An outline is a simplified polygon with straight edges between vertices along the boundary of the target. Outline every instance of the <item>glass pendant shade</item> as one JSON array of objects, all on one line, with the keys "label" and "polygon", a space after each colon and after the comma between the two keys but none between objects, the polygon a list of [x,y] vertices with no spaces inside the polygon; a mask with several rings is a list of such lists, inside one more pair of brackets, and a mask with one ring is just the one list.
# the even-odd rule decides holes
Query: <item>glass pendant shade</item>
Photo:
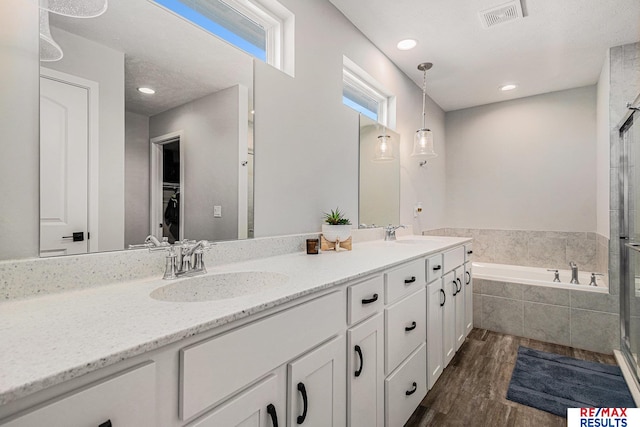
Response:
[{"label": "glass pendant shade", "polygon": [[96,17],[104,13],[107,9],[107,0],[40,0],[40,8],[58,14],[70,17],[87,18]]},{"label": "glass pendant shade", "polygon": [[438,157],[434,150],[433,133],[428,129],[420,129],[415,133],[413,149],[411,156],[420,156],[426,158],[433,158]]},{"label": "glass pendant shade", "polygon": [[374,158],[372,159],[375,161],[390,161],[395,159],[393,152],[393,147],[390,141],[390,135],[382,135],[378,137],[378,141],[376,145]]},{"label": "glass pendant shade", "polygon": [[39,25],[40,41],[39,45],[40,61],[47,62],[53,62],[62,59],[63,53],[59,45],[54,41],[50,32],[49,21],[49,12],[40,8],[39,15]]}]

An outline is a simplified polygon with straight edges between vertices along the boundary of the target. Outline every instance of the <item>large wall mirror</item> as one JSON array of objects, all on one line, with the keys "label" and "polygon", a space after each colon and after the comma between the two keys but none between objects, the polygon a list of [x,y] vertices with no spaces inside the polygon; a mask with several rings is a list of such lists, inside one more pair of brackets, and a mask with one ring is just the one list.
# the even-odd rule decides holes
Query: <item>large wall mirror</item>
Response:
[{"label": "large wall mirror", "polygon": [[360,115],[359,207],[359,227],[384,226],[391,224],[400,224],[400,172],[399,149],[400,135],[396,133],[367,117]]},{"label": "large wall mirror", "polygon": [[[253,211],[253,128],[252,124],[253,62],[250,56],[148,0],[110,0],[107,11],[97,18],[81,19],[49,14],[50,32],[63,51],[62,59],[51,62],[41,61],[40,95],[41,103],[41,203],[40,256],[50,256],[123,249],[144,242],[147,235],[166,236],[170,241],[181,239],[231,240],[252,237]],[[143,86],[155,90],[154,94],[141,93]]]}]

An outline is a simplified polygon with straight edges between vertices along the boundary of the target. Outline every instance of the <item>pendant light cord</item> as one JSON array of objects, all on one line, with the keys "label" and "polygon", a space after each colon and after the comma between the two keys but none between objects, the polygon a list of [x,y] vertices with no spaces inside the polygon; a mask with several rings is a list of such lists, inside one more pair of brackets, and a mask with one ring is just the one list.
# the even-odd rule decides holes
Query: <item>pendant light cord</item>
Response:
[{"label": "pendant light cord", "polygon": [[425,111],[426,99],[426,72],[427,70],[425,69],[423,75],[424,73],[423,82],[423,94],[422,113],[423,121],[422,126],[423,124],[422,129],[426,129],[426,115]]}]

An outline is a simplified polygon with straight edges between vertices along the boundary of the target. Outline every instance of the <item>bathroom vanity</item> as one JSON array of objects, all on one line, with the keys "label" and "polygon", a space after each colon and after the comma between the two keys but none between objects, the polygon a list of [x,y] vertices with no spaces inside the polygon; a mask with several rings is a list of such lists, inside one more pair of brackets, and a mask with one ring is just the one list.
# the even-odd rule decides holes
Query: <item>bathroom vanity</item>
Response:
[{"label": "bathroom vanity", "polygon": [[[472,327],[471,239],[411,236],[394,242],[373,241],[355,244],[353,251],[310,256],[300,252],[211,267],[207,275],[167,282],[157,277],[0,303],[0,337],[4,350],[0,357],[0,426],[233,426],[237,425],[282,426],[402,426],[435,382]],[[216,292],[198,292],[208,279],[221,282]],[[188,296],[180,291],[180,283],[191,289]]]}]

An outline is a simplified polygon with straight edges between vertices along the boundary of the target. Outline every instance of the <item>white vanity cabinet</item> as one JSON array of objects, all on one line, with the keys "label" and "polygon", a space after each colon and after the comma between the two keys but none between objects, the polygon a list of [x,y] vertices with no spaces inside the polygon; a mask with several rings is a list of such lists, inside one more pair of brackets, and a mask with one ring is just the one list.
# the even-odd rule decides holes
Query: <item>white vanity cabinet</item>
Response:
[{"label": "white vanity cabinet", "polygon": [[473,277],[472,270],[473,248],[471,243],[464,245],[465,249],[464,280],[465,320],[465,335],[468,335],[471,331],[473,327]]},{"label": "white vanity cabinet", "polygon": [[444,293],[444,304],[442,308],[442,312],[443,362],[445,368],[455,356],[456,348],[455,312],[456,306],[455,294],[457,291],[457,283],[455,275],[455,271],[451,271],[444,275],[442,281],[442,289]]},{"label": "white vanity cabinet", "polygon": [[454,295],[455,315],[455,331],[456,351],[461,347],[466,337],[466,332],[465,315],[466,311],[465,302],[465,269],[463,264],[455,269],[455,280],[457,285],[457,289]]},{"label": "white vanity cabinet", "polygon": [[426,267],[428,280],[427,291],[427,362],[428,388],[431,389],[443,371],[444,367],[443,333],[444,317],[444,306],[446,302],[446,295],[443,288],[442,273],[442,254],[438,254],[427,259]]},{"label": "white vanity cabinet", "polygon": [[157,425],[155,417],[156,395],[155,363],[148,362],[67,394],[44,404],[38,408],[10,420],[1,426],[6,427],[34,427],[38,426],[67,427],[153,426]]},{"label": "white vanity cabinet", "polygon": [[288,386],[287,393],[288,421],[287,425],[291,426],[300,425],[311,427],[344,427],[346,422],[345,393],[346,385],[345,364],[346,360],[344,335],[337,337],[288,364]]},{"label": "white vanity cabinet", "polygon": [[349,329],[347,333],[347,419],[349,427],[382,427],[384,422],[384,316],[382,312]]},{"label": "white vanity cabinet", "polygon": [[188,425],[188,427],[217,427],[221,426],[234,427],[250,426],[259,427],[265,427],[284,426],[286,414],[286,370],[284,366],[269,375],[247,390],[232,398],[209,413]]}]

